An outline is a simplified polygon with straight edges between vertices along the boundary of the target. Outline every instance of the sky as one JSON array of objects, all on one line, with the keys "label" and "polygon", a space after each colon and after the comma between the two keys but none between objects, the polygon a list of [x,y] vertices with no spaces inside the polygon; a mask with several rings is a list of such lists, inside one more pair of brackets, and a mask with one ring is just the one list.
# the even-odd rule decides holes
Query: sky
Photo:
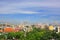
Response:
[{"label": "sky", "polygon": [[56,21],[56,22],[60,23],[60,0],[0,0],[0,24],[2,22],[3,23],[7,23],[5,22],[9,23],[18,24],[25,21],[33,23],[51,23]]}]

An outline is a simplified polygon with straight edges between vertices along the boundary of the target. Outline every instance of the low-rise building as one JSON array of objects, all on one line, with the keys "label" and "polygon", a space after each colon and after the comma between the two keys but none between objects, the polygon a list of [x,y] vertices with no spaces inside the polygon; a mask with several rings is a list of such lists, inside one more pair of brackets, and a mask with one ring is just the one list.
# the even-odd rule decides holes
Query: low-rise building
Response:
[{"label": "low-rise building", "polygon": [[14,29],[10,27],[5,27],[4,30],[4,32],[14,32]]},{"label": "low-rise building", "polygon": [[60,30],[60,26],[57,27],[57,31],[59,34]]},{"label": "low-rise building", "polygon": [[54,30],[54,26],[50,25],[52,26],[49,26],[49,30],[53,30],[52,31]]}]

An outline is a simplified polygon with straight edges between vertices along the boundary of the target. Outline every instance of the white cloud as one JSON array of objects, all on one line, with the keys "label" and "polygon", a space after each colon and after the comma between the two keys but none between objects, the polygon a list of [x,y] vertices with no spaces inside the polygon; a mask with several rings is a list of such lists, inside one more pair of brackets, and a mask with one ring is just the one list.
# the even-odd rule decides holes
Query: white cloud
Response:
[{"label": "white cloud", "polygon": [[[12,13],[17,13],[30,14],[38,13],[40,12],[31,11],[33,10],[27,11],[29,10],[24,10],[24,8],[37,7],[45,7],[56,8],[60,8],[60,3],[58,2],[14,2],[10,3],[6,2],[0,2],[0,14],[4,13],[2,14],[6,13],[4,14],[9,13],[7,14]],[[22,8],[23,8],[23,9],[22,10]]]}]

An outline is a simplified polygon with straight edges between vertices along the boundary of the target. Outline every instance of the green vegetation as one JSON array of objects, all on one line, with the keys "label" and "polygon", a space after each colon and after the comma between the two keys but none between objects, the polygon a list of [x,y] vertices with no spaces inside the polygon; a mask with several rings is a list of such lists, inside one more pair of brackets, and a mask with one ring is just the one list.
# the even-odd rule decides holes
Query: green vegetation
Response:
[{"label": "green vegetation", "polygon": [[[0,40],[6,39],[7,40],[7,39],[14,40],[12,39],[24,40],[52,40],[50,39],[60,40],[60,33],[56,33],[56,31],[52,31],[44,29],[39,29],[33,28],[33,31],[27,32],[25,33],[24,31],[16,32],[11,32],[7,34],[4,34],[0,35]],[[27,36],[24,36],[25,35]]]}]

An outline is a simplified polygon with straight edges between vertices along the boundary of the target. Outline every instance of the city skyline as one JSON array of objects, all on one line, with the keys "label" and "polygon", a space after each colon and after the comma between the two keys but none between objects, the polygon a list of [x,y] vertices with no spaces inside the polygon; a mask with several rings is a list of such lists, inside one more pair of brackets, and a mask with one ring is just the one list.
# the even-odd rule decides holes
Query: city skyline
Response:
[{"label": "city skyline", "polygon": [[0,0],[0,22],[6,22],[16,24],[14,23],[18,24],[22,22],[27,21],[33,23],[37,23],[35,22],[40,23],[51,23],[56,22],[60,23],[60,0]]}]

